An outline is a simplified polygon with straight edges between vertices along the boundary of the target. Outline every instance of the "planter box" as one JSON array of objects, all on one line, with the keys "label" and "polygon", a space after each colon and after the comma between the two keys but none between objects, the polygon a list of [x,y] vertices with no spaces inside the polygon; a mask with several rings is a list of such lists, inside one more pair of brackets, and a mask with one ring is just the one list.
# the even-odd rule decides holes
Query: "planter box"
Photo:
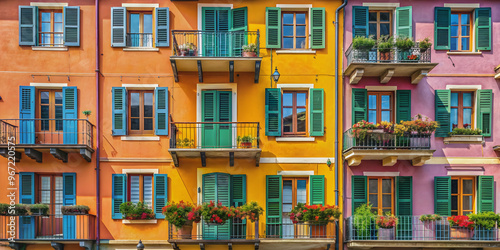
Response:
[{"label": "planter box", "polygon": [[481,135],[452,135],[452,136],[444,138],[444,143],[447,144],[482,144],[483,142],[483,136]]},{"label": "planter box", "polygon": [[450,227],[450,240],[471,240],[473,237],[474,232],[470,229],[465,227]]},{"label": "planter box", "polygon": [[379,228],[378,231],[378,240],[394,240],[395,238],[395,229],[393,228]]}]

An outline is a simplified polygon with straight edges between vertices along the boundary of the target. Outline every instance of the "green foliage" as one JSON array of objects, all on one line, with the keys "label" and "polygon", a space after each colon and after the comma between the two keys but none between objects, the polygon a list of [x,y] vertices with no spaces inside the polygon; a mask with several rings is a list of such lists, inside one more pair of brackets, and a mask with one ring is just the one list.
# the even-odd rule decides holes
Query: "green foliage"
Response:
[{"label": "green foliage", "polygon": [[221,202],[217,202],[217,204],[212,201],[209,203],[204,203],[201,207],[201,214],[203,219],[206,223],[210,223],[222,225],[229,219],[233,217],[241,218],[241,212],[237,209],[233,207],[229,207],[223,206]]},{"label": "green foliage", "polygon": [[264,210],[257,202],[253,201],[252,201],[249,203],[245,204],[240,207],[240,210],[245,216],[247,218],[252,222],[254,222],[259,219],[259,216],[263,214]]},{"label": "green foliage", "polygon": [[353,40],[352,47],[353,45],[353,49],[365,51],[371,50],[375,45],[376,41],[372,38],[374,37],[366,37],[356,36]]},{"label": "green foliage", "polygon": [[379,50],[381,53],[385,53],[390,51],[393,49],[394,45],[393,37],[386,35],[382,35],[377,41],[377,46]]},{"label": "green foliage", "polygon": [[164,208],[163,206],[162,212],[165,216],[165,218],[169,223],[174,225],[178,229],[187,224],[191,224],[193,222],[199,223],[200,219],[200,207],[194,205],[190,203],[185,203],[183,200],[178,203],[174,202],[169,202]]},{"label": "green foliage", "polygon": [[8,213],[9,208],[9,204],[0,203],[0,215],[7,215]]},{"label": "green foliage", "polygon": [[131,202],[125,202],[120,205],[120,213],[122,213],[123,218],[130,220],[137,220],[139,219],[144,220],[149,219],[153,219],[155,218],[155,214],[153,212],[151,208],[150,208],[145,204],[141,202],[139,202],[135,204]]},{"label": "green foliage", "polygon": [[333,219],[338,219],[341,214],[340,209],[336,206],[326,205],[324,206],[320,204],[318,205],[309,205],[298,203],[292,210],[290,214],[290,218],[293,223],[304,221],[314,222],[324,224],[322,223],[327,223]]},{"label": "green foliage", "polygon": [[47,215],[49,210],[49,206],[45,204],[31,204],[33,205],[29,205],[29,209],[31,214],[42,215]]},{"label": "green foliage", "polygon": [[431,40],[427,37],[425,38],[421,41],[419,43],[419,47],[422,52],[426,51],[427,49],[431,48],[432,44],[430,41]]},{"label": "green foliage", "polygon": [[455,128],[452,130],[453,131],[448,133],[449,136],[454,135],[480,135],[482,134],[482,130],[478,129],[464,128]]},{"label": "green foliage", "polygon": [[398,37],[395,44],[398,49],[401,50],[408,50],[414,46],[414,42],[411,38],[405,37]]},{"label": "green foliage", "polygon": [[369,204],[364,204],[355,209],[354,216],[354,226],[356,229],[357,235],[363,239],[367,239],[370,235],[371,233],[371,229],[374,224],[375,220],[377,216],[375,214],[372,210],[372,205],[368,203]]},{"label": "green foliage", "polygon": [[29,205],[25,204],[15,204],[15,209],[14,207],[15,213],[15,215],[19,216],[26,215],[29,213]]},{"label": "green foliage", "polygon": [[176,140],[176,144],[177,148],[193,148],[194,146],[194,139],[190,139],[186,138],[182,139],[178,138],[180,139]]},{"label": "green foliage", "polygon": [[239,143],[244,142],[242,143],[254,142],[252,141],[256,140],[256,138],[251,136],[238,136],[237,138],[237,142]]},{"label": "green foliage", "polygon": [[89,116],[91,113],[91,111],[90,110],[86,110],[82,112],[85,116]]},{"label": "green foliage", "polygon": [[470,221],[474,222],[474,227],[481,227],[481,228],[489,230],[493,228],[499,223],[500,223],[500,215],[496,214],[495,213],[490,211],[491,212],[483,212],[476,214],[469,214],[468,216]]},{"label": "green foliage", "polygon": [[423,214],[425,215],[421,215],[419,219],[421,219],[419,220],[423,222],[432,221],[438,221],[442,220],[442,217],[440,215],[434,214]]},{"label": "green foliage", "polygon": [[256,54],[257,50],[257,47],[255,43],[251,43],[247,45],[244,45],[242,46],[243,52],[255,52]]},{"label": "green foliage", "polygon": [[81,214],[88,214],[90,210],[90,209],[88,206],[84,205],[73,205],[71,206],[62,206],[61,209],[62,214],[68,215]]}]

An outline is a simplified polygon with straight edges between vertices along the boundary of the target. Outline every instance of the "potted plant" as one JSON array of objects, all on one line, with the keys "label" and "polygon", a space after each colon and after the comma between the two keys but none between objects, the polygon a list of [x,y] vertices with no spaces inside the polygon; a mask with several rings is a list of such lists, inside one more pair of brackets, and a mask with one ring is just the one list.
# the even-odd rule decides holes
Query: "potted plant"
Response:
[{"label": "potted plant", "polygon": [[74,205],[70,206],[62,206],[61,209],[61,213],[64,215],[85,215],[89,213],[90,209],[88,206],[84,205]]},{"label": "potted plant", "polygon": [[91,111],[89,110],[86,110],[84,111],[81,112],[87,117],[88,120],[88,116],[92,115],[91,114]]},{"label": "potted plant", "polygon": [[48,205],[44,204],[31,204],[33,205],[29,205],[29,209],[31,214],[33,215],[40,216],[44,216],[48,215],[49,207]]},{"label": "potted plant", "polygon": [[250,44],[242,46],[243,51],[242,55],[244,56],[242,57],[257,57],[257,47],[255,43],[250,43]]},{"label": "potted plant", "polygon": [[9,209],[9,204],[0,203],[0,216],[3,216],[8,215]]},{"label": "potted plant", "polygon": [[395,232],[394,227],[397,225],[398,221],[398,217],[397,219],[394,215],[387,213],[389,214],[378,216],[376,220],[376,223],[378,227],[378,239],[381,240],[394,240],[395,238]]},{"label": "potted plant", "polygon": [[453,240],[469,240],[472,238],[473,234],[474,222],[470,220],[468,216],[462,215],[458,215],[460,216],[454,216],[448,217],[448,221],[450,226],[450,239]]},{"label": "potted plant", "polygon": [[263,214],[264,210],[257,202],[253,201],[252,201],[249,203],[245,204],[240,207],[241,216],[243,216],[248,219],[252,222],[258,221],[259,220],[259,216]]},{"label": "potted plant", "polygon": [[355,228],[353,237],[357,240],[376,240],[376,235],[375,220],[376,216],[373,211],[371,204],[363,204],[356,208],[354,213],[353,222]]},{"label": "potted plant", "polygon": [[190,139],[186,138],[182,139],[178,138],[180,139],[176,140],[176,144],[177,148],[193,148],[194,146],[194,139]]},{"label": "potted plant", "polygon": [[155,218],[155,214],[153,213],[152,209],[148,207],[149,206],[141,202],[135,203],[129,202],[125,202],[120,205],[120,213],[122,213],[123,218],[129,220],[148,220],[153,219]]},{"label": "potted plant", "polygon": [[427,51],[428,49],[432,47],[432,43],[431,43],[429,38],[427,37],[422,40],[418,42],[418,45],[420,49],[420,52],[423,53]]},{"label": "potted plant", "polygon": [[313,238],[320,238],[326,236],[326,228],[327,224],[333,220],[338,220],[341,214],[340,210],[337,206],[333,206],[327,205],[324,206],[320,204],[316,205],[308,205],[299,203],[292,210],[290,214],[290,218],[294,224],[300,222],[304,222],[308,224],[310,229],[312,239]]},{"label": "potted plant", "polygon": [[368,60],[369,58],[369,51],[372,50],[375,45],[376,41],[372,37],[368,37],[356,36],[353,40],[352,46],[354,54],[355,59],[360,60]]},{"label": "potted plant", "polygon": [[474,223],[474,240],[484,240],[486,241],[497,240],[496,233],[498,225],[500,221],[500,215],[496,214],[490,211],[488,212],[483,212],[476,214],[469,214],[469,220]]},{"label": "potted plant", "polygon": [[400,60],[404,61],[409,60],[408,57],[413,54],[412,53],[410,49],[414,46],[414,42],[411,38],[405,37],[398,37],[396,40],[395,45],[398,51],[399,57],[398,55],[399,60]]},{"label": "potted plant", "polygon": [[464,128],[458,128],[456,124],[453,124],[453,130],[447,134],[450,137],[444,138],[444,144],[455,143],[482,144],[483,140],[482,130],[478,129],[472,129],[469,124],[464,124]]},{"label": "potted plant", "polygon": [[232,218],[236,216],[242,216],[239,210],[233,207],[229,207],[223,206],[221,202],[217,202],[217,205],[213,200],[208,203],[204,203],[201,207],[200,211],[203,219],[208,225],[224,225],[228,219]]},{"label": "potted plant", "polygon": [[[436,222],[442,220],[442,216],[435,214],[423,214],[425,215],[421,215],[419,219],[423,224],[424,230],[423,228],[422,237],[426,240],[436,240]],[[417,230],[419,229],[415,230],[413,231],[419,231]]]},{"label": "potted plant", "polygon": [[245,148],[251,148],[253,141],[257,138],[255,138],[251,136],[238,136],[237,139],[237,141],[240,145],[240,147]]},{"label": "potted plant", "polygon": [[29,210],[29,205],[25,204],[15,204],[14,211],[16,216],[24,216],[29,214],[30,208]]},{"label": "potted plant", "polygon": [[177,235],[182,239],[191,239],[193,224],[192,222],[199,223],[201,219],[200,207],[194,205],[190,203],[185,203],[183,200],[178,203],[174,202],[167,203],[169,204],[162,208],[162,212],[165,216],[165,218],[170,224],[174,225],[177,231]]},{"label": "potted plant", "polygon": [[387,35],[383,35],[385,36],[381,36],[377,41],[377,44],[378,50],[380,54],[380,60],[383,61],[387,61],[391,60],[391,53],[390,53],[394,46],[393,37]]}]

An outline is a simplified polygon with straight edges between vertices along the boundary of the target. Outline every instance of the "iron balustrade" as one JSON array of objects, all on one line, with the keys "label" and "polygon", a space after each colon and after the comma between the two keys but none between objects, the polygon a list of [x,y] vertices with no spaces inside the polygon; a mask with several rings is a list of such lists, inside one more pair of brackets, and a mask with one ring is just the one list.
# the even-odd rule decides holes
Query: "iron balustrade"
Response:
[{"label": "iron balustrade", "polygon": [[126,38],[126,45],[129,47],[143,47],[152,48],[153,46],[153,34],[151,33],[127,33]]},{"label": "iron balustrade", "polygon": [[375,47],[369,50],[354,49],[352,43],[346,51],[347,65],[349,65],[352,63],[431,63],[431,50],[430,48],[423,50],[419,48],[419,44],[415,43],[413,47],[407,50],[401,50],[396,47],[389,49],[389,51],[382,50],[375,46]]},{"label": "iron balustrade", "polygon": [[327,223],[315,222],[305,222],[293,223],[292,221],[285,218],[268,218],[268,222],[266,226],[266,233],[265,238],[295,239],[335,239],[335,222],[331,221]]},{"label": "iron balustrade", "polygon": [[344,151],[355,149],[426,149],[430,149],[431,145],[431,134],[413,134],[397,135],[392,133],[384,132],[383,129],[377,129],[369,130],[365,133],[357,129],[352,128],[344,132],[344,141],[343,145]]},{"label": "iron balustrade", "polygon": [[243,240],[252,240],[258,238],[258,222],[254,223],[247,219],[242,220],[235,218],[230,221],[228,221],[223,225],[210,225],[202,220],[200,223],[194,223],[191,231],[178,230],[174,225],[169,223],[168,239],[171,240],[230,240],[234,239]]},{"label": "iron balustrade", "polygon": [[255,44],[256,48],[256,56],[259,56],[260,46],[260,34],[259,30],[255,31],[213,31],[191,30],[172,30],[173,43],[172,56],[206,57],[243,57],[243,45]]}]

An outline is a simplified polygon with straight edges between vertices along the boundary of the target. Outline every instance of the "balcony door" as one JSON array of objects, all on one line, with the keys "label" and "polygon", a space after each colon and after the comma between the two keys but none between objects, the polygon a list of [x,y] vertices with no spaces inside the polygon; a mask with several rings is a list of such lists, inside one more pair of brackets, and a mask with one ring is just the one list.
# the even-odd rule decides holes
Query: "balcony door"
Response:
[{"label": "balcony door", "polygon": [[38,112],[37,112],[39,120],[36,123],[37,130],[36,135],[36,143],[45,144],[59,144],[63,142],[63,93],[62,89],[56,89],[54,90],[40,90],[38,97]]},{"label": "balcony door", "polygon": [[63,176],[56,174],[45,174],[39,175],[38,184],[38,193],[37,197],[38,199],[37,203],[49,205],[49,217],[40,217],[40,222],[37,226],[37,238],[49,237],[51,238],[58,237],[62,238],[63,232],[63,217],[61,212],[61,208],[63,204]]},{"label": "balcony door", "polygon": [[290,214],[293,208],[299,203],[306,204],[307,202],[307,186],[308,178],[283,178],[282,214],[282,220],[283,224],[282,228],[283,232],[283,238],[296,238],[303,237],[307,238],[310,233],[303,228],[298,227],[296,228],[293,223],[290,219]]},{"label": "balcony door", "polygon": [[232,147],[233,136],[232,133],[232,124],[218,124],[216,123],[228,122],[232,121],[232,91],[209,90],[207,91],[202,91],[202,122],[209,122],[215,124],[202,124],[201,129],[202,133],[201,144],[203,148],[228,148]]}]

